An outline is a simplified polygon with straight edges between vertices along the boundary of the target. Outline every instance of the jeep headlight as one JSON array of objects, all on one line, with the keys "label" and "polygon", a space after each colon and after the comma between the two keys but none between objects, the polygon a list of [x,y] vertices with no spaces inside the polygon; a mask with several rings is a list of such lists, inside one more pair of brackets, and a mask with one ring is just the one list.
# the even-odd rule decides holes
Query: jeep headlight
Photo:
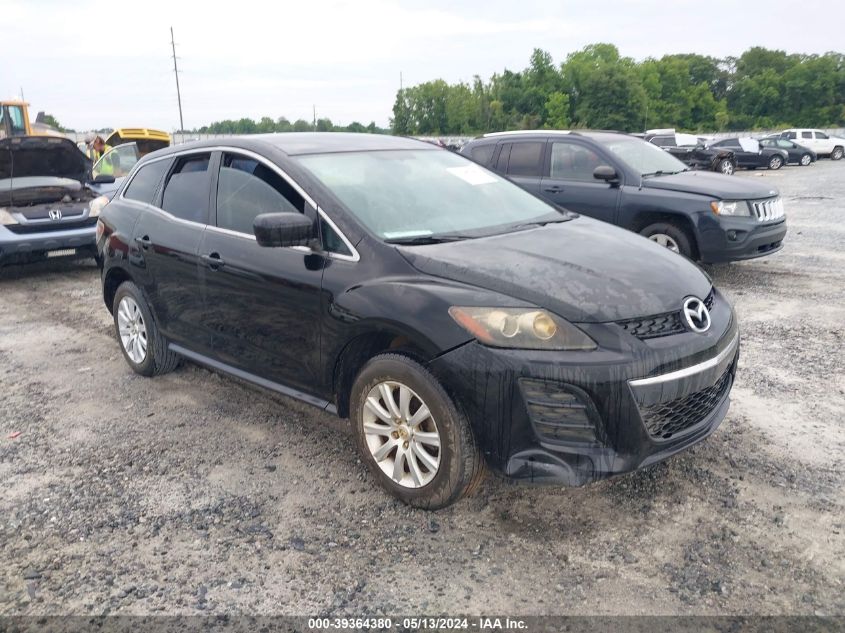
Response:
[{"label": "jeep headlight", "polygon": [[541,309],[527,308],[461,307],[454,306],[449,309],[450,316],[463,328],[484,344],[496,347],[523,349],[552,350],[591,350],[596,348],[595,342],[578,328],[565,320]]},{"label": "jeep headlight", "polygon": [[722,200],[720,201],[714,201],[710,203],[711,208],[714,213],[718,215],[733,216],[750,216],[750,211],[746,202],[741,200],[739,201]]},{"label": "jeep headlight", "polygon": [[92,200],[89,206],[89,217],[98,217],[103,209],[109,202],[109,198],[103,195],[96,198]]},{"label": "jeep headlight", "polygon": [[0,208],[0,225],[11,225],[18,224],[17,220],[15,219],[7,209]]}]

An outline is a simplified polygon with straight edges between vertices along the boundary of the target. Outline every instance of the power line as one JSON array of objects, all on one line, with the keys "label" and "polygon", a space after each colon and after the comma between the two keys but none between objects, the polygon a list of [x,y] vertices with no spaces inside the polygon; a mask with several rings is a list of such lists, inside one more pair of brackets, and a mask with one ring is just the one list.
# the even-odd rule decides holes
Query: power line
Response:
[{"label": "power line", "polygon": [[180,88],[177,64],[177,58],[175,52],[175,44],[173,30],[173,26],[170,27],[171,35],[172,56],[173,60],[176,83],[180,122],[180,132],[184,133],[184,127],[182,109]]}]

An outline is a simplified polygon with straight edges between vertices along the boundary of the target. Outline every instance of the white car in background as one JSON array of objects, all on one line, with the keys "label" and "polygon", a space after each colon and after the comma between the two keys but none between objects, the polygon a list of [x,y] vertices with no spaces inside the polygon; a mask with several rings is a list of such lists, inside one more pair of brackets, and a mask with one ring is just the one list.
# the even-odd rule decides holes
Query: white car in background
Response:
[{"label": "white car in background", "polygon": [[781,132],[780,136],[791,140],[814,151],[820,156],[828,156],[833,160],[840,160],[845,154],[845,139],[830,135],[818,129],[802,129],[798,128],[785,130]]}]

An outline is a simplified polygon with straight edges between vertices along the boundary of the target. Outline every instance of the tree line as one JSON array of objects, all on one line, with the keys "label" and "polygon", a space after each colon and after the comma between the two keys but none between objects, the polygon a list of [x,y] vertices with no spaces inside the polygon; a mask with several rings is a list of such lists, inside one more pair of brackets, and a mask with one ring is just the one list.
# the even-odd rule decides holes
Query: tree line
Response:
[{"label": "tree line", "polygon": [[292,122],[283,117],[276,119],[266,116],[257,121],[249,118],[243,118],[236,120],[224,120],[194,129],[191,133],[212,134],[249,134],[283,132],[308,132],[313,131],[332,132],[390,133],[389,129],[380,128],[372,121],[368,126],[356,121],[344,126],[335,125],[329,118],[320,118],[315,121],[308,121],[301,119]]},{"label": "tree line", "polygon": [[614,129],[628,132],[667,127],[691,131],[743,130],[788,127],[832,127],[845,125],[845,55],[832,52],[821,55],[790,54],[755,46],[738,57],[717,58],[695,54],[676,54],[639,61],[621,56],[615,45],[602,43],[586,46],[557,66],[548,52],[535,48],[527,68],[518,72],[505,70],[484,81],[476,75],[471,82],[447,83],[442,78],[399,90],[393,107],[392,131],[396,134],[425,135],[466,135],[511,129],[566,128]]}]

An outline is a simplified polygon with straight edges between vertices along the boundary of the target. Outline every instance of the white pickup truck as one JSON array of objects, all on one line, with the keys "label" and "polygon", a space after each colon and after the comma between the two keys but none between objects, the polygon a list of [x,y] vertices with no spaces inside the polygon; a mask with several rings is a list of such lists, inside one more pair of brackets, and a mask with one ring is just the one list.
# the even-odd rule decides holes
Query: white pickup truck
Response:
[{"label": "white pickup truck", "polygon": [[790,129],[782,131],[780,136],[794,141],[794,142],[813,150],[820,156],[828,156],[833,160],[838,160],[842,158],[845,153],[845,139],[830,135],[818,129]]}]

